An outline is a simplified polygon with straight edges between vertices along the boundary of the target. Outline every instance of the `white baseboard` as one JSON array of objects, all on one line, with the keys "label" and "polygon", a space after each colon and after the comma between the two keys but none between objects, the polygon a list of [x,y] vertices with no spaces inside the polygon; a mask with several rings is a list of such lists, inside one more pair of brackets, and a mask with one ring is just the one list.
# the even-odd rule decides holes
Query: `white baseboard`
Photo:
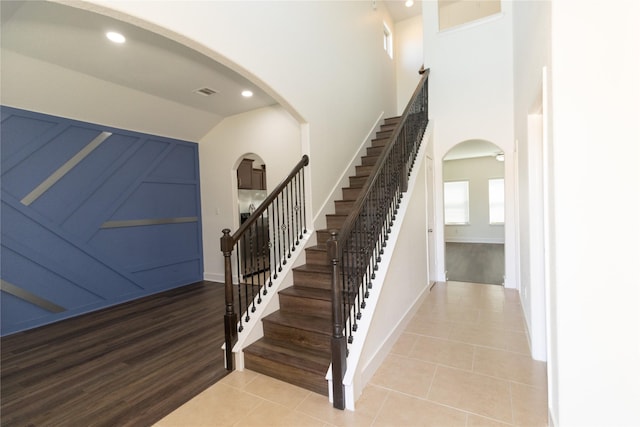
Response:
[{"label": "white baseboard", "polygon": [[224,274],[220,273],[209,273],[205,272],[203,276],[204,280],[222,283],[225,281]]},{"label": "white baseboard", "polygon": [[481,243],[500,244],[504,244],[505,242],[504,238],[498,237],[445,237],[445,243],[451,242],[452,243]]},{"label": "white baseboard", "polygon": [[558,425],[553,415],[553,413],[551,409],[549,407],[548,412],[548,423],[549,427],[555,427]]}]

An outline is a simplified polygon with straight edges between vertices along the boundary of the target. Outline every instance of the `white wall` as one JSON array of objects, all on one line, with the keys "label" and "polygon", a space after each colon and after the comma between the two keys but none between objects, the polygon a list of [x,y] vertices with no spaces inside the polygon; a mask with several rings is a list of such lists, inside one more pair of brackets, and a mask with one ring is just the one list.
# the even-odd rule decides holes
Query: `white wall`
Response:
[{"label": "white wall", "polygon": [[469,181],[469,225],[445,225],[445,242],[499,243],[504,243],[504,225],[500,224],[490,225],[489,220],[489,198],[488,179],[504,178],[504,162],[498,162],[494,157],[481,157],[468,159],[448,160],[443,162],[443,181]]},{"label": "white wall", "polygon": [[395,48],[397,99],[397,114],[401,116],[422,77],[418,72],[423,63],[423,49],[422,16],[415,17],[395,23]]},{"label": "white wall", "polygon": [[[176,103],[46,62],[23,55],[3,48],[0,53],[2,60],[1,84],[2,88],[1,99],[3,105],[54,115],[97,124],[190,141],[197,141],[222,119],[218,115],[207,113]],[[112,102],[117,99],[117,106]],[[201,123],[208,123],[205,128]]]},{"label": "white wall", "polygon": [[553,342],[557,367],[557,382],[550,384],[554,397],[552,412],[555,426],[640,426],[640,309],[640,272],[637,267],[640,259],[640,168],[640,78],[640,1],[552,1],[551,8],[552,68],[551,72],[553,136],[552,141],[553,168],[552,172],[553,208],[551,220],[552,232],[551,329],[556,331]]},{"label": "white wall", "polygon": [[[518,178],[517,187],[519,205],[518,209],[519,265],[520,295],[529,333],[532,356],[539,360],[547,360],[546,330],[545,255],[544,239],[545,229],[544,219],[545,203],[544,169],[549,166],[549,160],[545,158],[543,113],[546,117],[549,112],[543,104],[543,70],[551,66],[550,55],[551,8],[549,1],[519,1],[514,3],[514,124],[515,138],[518,142],[516,150]],[[554,361],[550,360],[548,366],[550,382],[553,382]]]},{"label": "white wall", "polygon": [[240,161],[248,153],[253,153],[259,156],[266,164],[267,191],[271,191],[286,177],[293,167],[302,158],[300,126],[287,111],[278,106],[258,109],[226,118],[200,141],[199,148],[204,262],[204,276],[206,280],[224,281],[224,269],[223,258],[220,248],[220,238],[225,227],[233,231],[239,226],[237,203],[237,179],[236,170]]},{"label": "white wall", "polygon": [[[457,143],[472,139],[488,140],[498,146],[505,152],[505,252],[506,256],[505,287],[517,287],[515,249],[516,243],[515,232],[513,102],[512,3],[502,2],[502,14],[486,20],[440,32],[438,28],[437,1],[424,1],[423,6],[424,56],[425,68],[431,68],[430,81],[430,116],[434,123],[434,168],[437,206],[443,206],[442,187],[442,159],[445,153]],[[436,227],[438,280],[445,280],[444,267],[444,214],[440,208],[436,213]]]},{"label": "white wall", "polygon": [[391,23],[383,3],[378,2],[375,10],[371,2],[350,1],[342,2],[311,1],[307,2],[280,2],[276,1],[254,2],[154,2],[151,8],[147,2],[117,2],[102,0],[93,0],[79,6],[99,9],[104,13],[127,20],[181,42],[221,62],[244,75],[272,95],[298,119],[309,124],[303,150],[311,156],[313,212],[320,210],[319,202],[324,201],[362,139],[368,133],[371,122],[383,111],[395,115],[396,105],[393,62],[382,48],[383,19]]}]

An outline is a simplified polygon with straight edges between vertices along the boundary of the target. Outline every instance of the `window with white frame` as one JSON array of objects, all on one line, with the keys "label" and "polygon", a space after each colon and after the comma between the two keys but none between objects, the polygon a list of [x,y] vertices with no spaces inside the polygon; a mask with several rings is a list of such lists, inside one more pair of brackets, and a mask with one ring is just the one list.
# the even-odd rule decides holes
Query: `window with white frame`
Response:
[{"label": "window with white frame", "polygon": [[504,178],[488,179],[489,187],[489,220],[490,224],[504,224],[504,211],[505,207],[504,200]]},{"label": "window with white frame", "polygon": [[391,31],[388,26],[384,22],[383,24],[383,46],[385,51],[386,51],[390,58],[393,58],[393,40]]},{"label": "window with white frame", "polygon": [[452,181],[444,183],[444,195],[445,217],[445,225],[454,225],[469,224],[469,181]]}]

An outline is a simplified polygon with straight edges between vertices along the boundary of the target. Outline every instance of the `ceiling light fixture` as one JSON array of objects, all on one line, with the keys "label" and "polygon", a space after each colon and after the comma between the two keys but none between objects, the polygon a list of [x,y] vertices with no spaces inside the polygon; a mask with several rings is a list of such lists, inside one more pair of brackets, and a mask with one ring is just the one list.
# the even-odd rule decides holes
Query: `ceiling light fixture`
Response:
[{"label": "ceiling light fixture", "polygon": [[125,42],[126,38],[120,33],[111,31],[106,33],[106,37],[111,41],[115,43],[121,44]]},{"label": "ceiling light fixture", "polygon": [[406,0],[405,5],[408,8],[413,6],[414,5],[414,1],[412,0]]},{"label": "ceiling light fixture", "polygon": [[505,157],[504,153],[500,153],[495,156],[495,159],[500,162],[504,162],[505,158]]},{"label": "ceiling light fixture", "polygon": [[248,98],[252,97],[253,96],[253,92],[249,90],[245,90],[241,93],[243,97]]}]

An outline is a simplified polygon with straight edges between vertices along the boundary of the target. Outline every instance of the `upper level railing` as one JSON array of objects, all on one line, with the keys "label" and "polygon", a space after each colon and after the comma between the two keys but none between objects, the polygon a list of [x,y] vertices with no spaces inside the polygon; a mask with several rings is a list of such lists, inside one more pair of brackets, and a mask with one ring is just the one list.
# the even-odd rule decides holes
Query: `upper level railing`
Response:
[{"label": "upper level railing", "polygon": [[[262,296],[267,295],[268,289],[278,277],[307,232],[306,219],[306,206],[304,168],[309,162],[308,156],[304,155],[290,173],[256,209],[232,236],[229,229],[224,229],[221,239],[221,250],[224,256],[225,282],[225,344],[226,366],[227,370],[234,370],[234,365],[232,349],[237,340],[238,335],[244,328],[244,324],[249,321],[258,304],[262,303]],[[234,264],[238,284],[234,290]],[[234,303],[234,293],[238,295]]]},{"label": "upper level railing", "polygon": [[425,71],[419,84],[384,150],[379,157],[373,170],[354,204],[353,209],[340,230],[331,231],[332,238],[328,241],[328,255],[333,271],[332,286],[332,371],[334,408],[345,409],[343,380],[347,365],[348,343],[353,342],[353,334],[356,330],[374,279],[403,195],[406,190],[409,177],[428,122],[428,82],[429,70]]}]

